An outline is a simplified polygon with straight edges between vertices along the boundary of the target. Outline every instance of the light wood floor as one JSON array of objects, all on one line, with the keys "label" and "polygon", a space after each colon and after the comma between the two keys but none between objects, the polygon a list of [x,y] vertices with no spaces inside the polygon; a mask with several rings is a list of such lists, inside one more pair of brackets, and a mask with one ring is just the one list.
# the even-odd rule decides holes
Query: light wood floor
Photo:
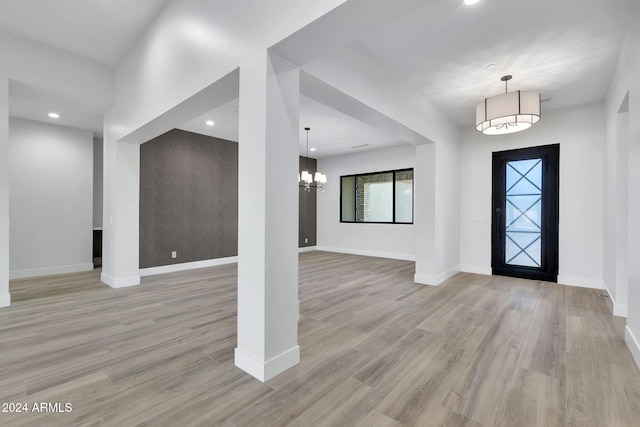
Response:
[{"label": "light wood floor", "polygon": [[414,263],[409,262],[315,252],[300,255],[300,295],[302,316],[299,331],[302,362],[264,385],[233,366],[236,322],[236,267],[232,265],[145,278],[141,286],[114,290],[100,283],[97,272],[11,282],[13,307],[0,310],[0,402],[42,402],[72,403],[72,412],[60,414],[0,413],[0,425],[221,426],[225,427],[354,425],[363,426],[640,426],[640,374],[623,340],[624,319],[612,317],[607,301],[598,291],[509,278],[459,274],[437,288],[413,284]]}]

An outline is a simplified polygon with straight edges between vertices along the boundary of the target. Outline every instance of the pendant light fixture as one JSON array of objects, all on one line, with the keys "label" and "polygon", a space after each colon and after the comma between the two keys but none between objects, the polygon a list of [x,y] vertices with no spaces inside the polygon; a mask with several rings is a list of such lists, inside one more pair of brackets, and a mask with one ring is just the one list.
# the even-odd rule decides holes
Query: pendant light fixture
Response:
[{"label": "pendant light fixture", "polygon": [[541,100],[539,92],[525,91],[517,91],[509,93],[507,89],[507,83],[513,76],[507,75],[500,79],[505,82],[505,93],[500,95],[489,98],[478,104],[476,108],[476,130],[488,135],[496,135],[513,133],[525,130],[539,121],[541,112],[540,105]]},{"label": "pendant light fixture", "polygon": [[309,171],[309,134],[310,128],[305,126],[306,136],[307,153],[306,160],[306,169],[302,173],[298,175],[299,186],[304,186],[305,191],[311,191],[311,188],[316,188],[324,190],[324,186],[327,181],[326,175],[323,174],[318,171],[317,170],[313,176]]}]

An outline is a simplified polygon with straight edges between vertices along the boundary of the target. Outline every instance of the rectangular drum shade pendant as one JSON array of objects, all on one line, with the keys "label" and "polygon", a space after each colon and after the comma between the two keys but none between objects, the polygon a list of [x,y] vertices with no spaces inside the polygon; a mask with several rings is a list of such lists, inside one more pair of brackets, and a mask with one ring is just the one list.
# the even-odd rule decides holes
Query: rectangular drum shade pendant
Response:
[{"label": "rectangular drum shade pendant", "polygon": [[[476,110],[476,130],[488,135],[492,135],[507,134],[517,132],[527,129],[540,120],[540,95],[538,92],[526,91],[515,91],[510,93],[506,93],[486,99],[477,105]],[[506,82],[512,76],[506,76],[501,79]]]}]

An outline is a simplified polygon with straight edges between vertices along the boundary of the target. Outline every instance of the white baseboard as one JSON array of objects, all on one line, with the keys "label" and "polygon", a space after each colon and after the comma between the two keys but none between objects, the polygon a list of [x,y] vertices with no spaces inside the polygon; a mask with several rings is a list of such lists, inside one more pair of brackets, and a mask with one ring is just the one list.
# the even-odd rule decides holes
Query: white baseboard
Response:
[{"label": "white baseboard", "polygon": [[300,348],[296,345],[295,347],[269,360],[264,361],[239,348],[235,348],[235,366],[243,370],[262,382],[265,382],[283,372],[296,365],[300,362]]},{"label": "white baseboard", "polygon": [[219,258],[213,259],[168,265],[155,267],[145,268],[139,270],[139,276],[145,276],[170,273],[175,272],[210,267],[231,264],[239,262],[237,256],[232,257]]},{"label": "white baseboard", "polygon": [[94,269],[93,263],[84,263],[82,264],[68,265],[31,269],[10,271],[9,276],[10,279],[18,279],[36,277],[53,275],[73,273],[86,271],[90,271]]},{"label": "white baseboard", "polygon": [[633,333],[628,325],[625,328],[625,341],[632,354],[637,366],[640,368],[640,344]]},{"label": "white baseboard", "polygon": [[459,272],[460,272],[460,266],[456,266],[440,274],[433,276],[434,275],[414,274],[414,282],[420,284],[433,286],[437,286],[453,276]]},{"label": "white baseboard", "polygon": [[462,272],[478,274],[483,275],[492,275],[492,271],[491,267],[478,266],[474,265],[461,265],[460,267],[460,271]]},{"label": "white baseboard", "polygon": [[611,309],[613,314],[613,312],[615,308],[615,300],[612,293],[609,288],[606,282],[606,281],[603,280],[603,290],[607,292],[608,300],[608,305]]},{"label": "white baseboard", "polygon": [[438,284],[436,278],[436,276],[420,274],[414,274],[414,283],[425,285],[433,286],[437,286]]},{"label": "white baseboard", "polygon": [[101,275],[101,281],[113,288],[120,288],[138,285],[140,284],[140,276],[134,276],[123,278],[115,278],[103,272]]},{"label": "white baseboard", "polygon": [[597,279],[585,277],[562,275],[558,275],[558,283],[563,285],[579,287],[597,289],[605,289],[602,279]]},{"label": "white baseboard", "polygon": [[9,307],[10,305],[11,300],[10,295],[9,293],[5,294],[0,295],[0,308],[3,307]]},{"label": "white baseboard", "polygon": [[613,306],[613,315],[616,316],[625,318],[628,317],[628,305],[624,304],[616,303],[615,300],[612,300]]},{"label": "white baseboard", "polygon": [[307,247],[302,247],[298,248],[298,252],[300,253],[304,252],[308,252],[317,250],[317,246],[309,246]]},{"label": "white baseboard", "polygon": [[411,254],[391,252],[377,251],[366,250],[346,248],[333,247],[325,246],[316,246],[314,250],[338,253],[376,257],[402,260],[411,261],[415,261],[415,255]]},{"label": "white baseboard", "polygon": [[607,282],[603,282],[604,286],[603,286],[607,293],[612,304],[612,311],[614,316],[622,317],[626,318],[628,315],[628,308],[627,304],[618,303],[615,298],[606,283]]}]

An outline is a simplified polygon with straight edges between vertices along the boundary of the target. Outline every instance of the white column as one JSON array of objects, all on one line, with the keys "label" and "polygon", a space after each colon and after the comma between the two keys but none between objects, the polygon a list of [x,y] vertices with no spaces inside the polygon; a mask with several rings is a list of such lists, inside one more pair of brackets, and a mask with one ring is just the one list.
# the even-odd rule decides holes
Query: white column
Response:
[{"label": "white column", "polygon": [[432,285],[437,285],[436,280],[436,235],[435,224],[436,220],[435,201],[436,188],[435,177],[435,143],[416,146],[416,160],[414,172],[414,225],[416,233],[416,263],[414,281],[419,284]]},{"label": "white column", "polygon": [[0,75],[0,307],[6,307],[10,305],[9,282],[9,178],[10,174],[9,167],[9,90],[8,77]]},{"label": "white column", "polygon": [[[640,225],[636,222],[640,216],[640,166],[640,81],[635,78],[630,89],[629,108],[628,168],[628,227],[627,231],[628,245],[628,312],[625,339],[634,357],[636,363],[640,368],[640,262]],[[640,5],[635,7],[634,17],[640,17]],[[636,59],[635,70],[640,70],[640,59]],[[640,41],[640,34],[636,35],[636,40]]]},{"label": "white column", "polygon": [[297,344],[298,297],[298,257],[297,244],[298,222],[298,189],[297,185],[299,130],[299,70],[277,56],[264,51],[255,53],[240,66],[239,151],[238,321],[237,347],[235,351],[235,365],[262,381],[266,381],[289,368],[299,363],[299,348]]},{"label": "white column", "polygon": [[613,314],[617,316],[626,317],[628,313],[628,219],[629,209],[628,205],[629,155],[628,151],[629,127],[628,112],[617,114],[617,149],[616,172],[616,189],[614,195],[616,199],[614,206],[615,250],[615,298],[613,310]]},{"label": "white column", "polygon": [[127,143],[117,141],[110,129],[110,121],[105,119],[104,145],[103,192],[104,196],[103,215],[103,262],[101,280],[112,287],[117,288],[140,284],[139,267],[139,161],[140,145]]}]

